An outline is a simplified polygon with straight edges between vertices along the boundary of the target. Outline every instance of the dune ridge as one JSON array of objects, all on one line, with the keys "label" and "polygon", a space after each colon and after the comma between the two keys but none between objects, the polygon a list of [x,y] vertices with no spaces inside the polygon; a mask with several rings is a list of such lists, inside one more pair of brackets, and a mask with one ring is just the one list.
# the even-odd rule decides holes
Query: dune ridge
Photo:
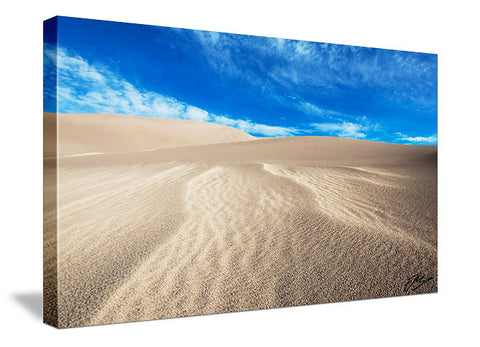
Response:
[{"label": "dune ridge", "polygon": [[[191,120],[156,118],[108,114],[55,114],[45,112],[44,117],[44,124],[47,129],[55,129],[54,123],[58,123],[58,152],[54,149],[53,144],[46,146],[44,157],[67,156],[89,153],[135,152],[145,150],[155,150],[161,148],[176,147],[253,140],[255,137],[234,128],[213,123]],[[45,135],[53,139],[57,137],[50,133]]]},{"label": "dune ridge", "polygon": [[[68,327],[299,305],[435,292],[437,286],[436,146],[408,146],[326,137],[295,137],[171,147],[149,151],[145,150],[62,157],[58,159],[58,205],[59,327]],[[405,281],[418,272],[432,277],[431,281],[413,291],[405,291]],[[47,214],[47,223],[55,216]],[[48,165],[54,159],[44,159]]]}]

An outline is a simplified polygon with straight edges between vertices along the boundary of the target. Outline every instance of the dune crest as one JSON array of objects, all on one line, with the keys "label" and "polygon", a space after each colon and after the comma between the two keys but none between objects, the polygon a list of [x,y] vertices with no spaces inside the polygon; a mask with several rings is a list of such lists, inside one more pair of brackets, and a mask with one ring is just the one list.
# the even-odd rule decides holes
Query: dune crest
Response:
[{"label": "dune crest", "polygon": [[[256,138],[238,129],[213,123],[192,120],[157,118],[106,114],[58,114],[58,156],[76,155],[86,153],[111,153],[145,151],[167,148],[222,143],[252,140]],[[57,119],[57,115],[50,113],[44,113],[45,127],[53,129],[53,124]],[[50,157],[57,155],[51,145],[46,151],[45,156]],[[54,134],[50,134],[49,138],[55,138]]]}]

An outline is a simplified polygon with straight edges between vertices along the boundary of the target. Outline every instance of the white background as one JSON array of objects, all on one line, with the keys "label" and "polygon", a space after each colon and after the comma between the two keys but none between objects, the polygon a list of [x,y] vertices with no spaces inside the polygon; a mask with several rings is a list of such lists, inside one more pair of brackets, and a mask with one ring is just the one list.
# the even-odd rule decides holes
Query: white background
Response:
[{"label": "white background", "polygon": [[[1,305],[0,344],[16,346],[46,344],[54,346],[173,344],[204,345],[300,345],[307,344],[369,346],[413,346],[441,344],[472,345],[478,343],[479,304],[478,255],[479,238],[478,215],[478,173],[480,76],[479,71],[479,11],[472,1],[402,1],[395,4],[388,1],[332,1],[329,5],[314,1],[249,1],[147,1],[137,0],[108,2],[99,0],[43,1],[2,1],[1,14],[1,105],[0,110],[1,174]],[[439,293],[427,295],[188,318],[62,330],[42,325],[37,303],[24,298],[41,298],[42,281],[42,21],[57,14],[61,15],[210,30],[435,53],[439,55]]]}]

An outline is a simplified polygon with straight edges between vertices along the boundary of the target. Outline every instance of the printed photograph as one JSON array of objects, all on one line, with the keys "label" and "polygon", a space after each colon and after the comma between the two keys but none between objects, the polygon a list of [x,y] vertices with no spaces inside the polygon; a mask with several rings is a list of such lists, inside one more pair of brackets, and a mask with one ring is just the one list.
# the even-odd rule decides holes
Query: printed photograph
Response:
[{"label": "printed photograph", "polygon": [[55,17],[44,21],[44,322],[64,328],[411,295],[437,292],[437,54],[385,49],[65,17]]}]

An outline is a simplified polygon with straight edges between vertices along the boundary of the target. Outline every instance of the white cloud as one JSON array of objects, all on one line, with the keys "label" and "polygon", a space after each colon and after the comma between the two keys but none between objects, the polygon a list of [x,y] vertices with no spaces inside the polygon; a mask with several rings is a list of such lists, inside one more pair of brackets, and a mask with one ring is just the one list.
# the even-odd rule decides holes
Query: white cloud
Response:
[{"label": "white cloud", "polygon": [[65,50],[59,48],[57,52],[58,52],[58,60],[59,66],[63,68],[59,73],[65,72],[67,73],[72,70],[76,72],[80,78],[91,81],[99,83],[105,83],[104,77],[96,68],[88,64],[83,58],[77,57],[67,56]]},{"label": "white cloud", "polygon": [[251,120],[234,119],[223,116],[213,116],[216,123],[228,126],[234,127],[248,133],[253,134],[276,137],[279,136],[291,136],[301,131],[300,130],[292,127],[288,127],[272,126],[263,124],[259,124],[249,121]]},{"label": "white cloud", "polygon": [[214,45],[219,41],[220,37],[220,33],[211,31],[200,31],[196,30],[192,32],[195,33],[200,41],[204,44],[213,45]]},{"label": "white cloud", "polygon": [[437,140],[437,136],[432,136],[428,137],[408,137],[407,140],[413,142],[420,142],[435,143]]},{"label": "white cloud", "polygon": [[411,137],[400,132],[397,132],[396,135],[398,135],[398,139],[402,141],[406,141],[416,143],[429,143],[433,144],[437,143],[437,135],[434,135],[426,137],[416,136],[418,137]]},{"label": "white cloud", "polygon": [[272,41],[272,45],[276,48],[281,51],[285,47],[286,39],[278,38],[272,38],[271,41]]},{"label": "white cloud", "polygon": [[173,98],[163,97],[156,97],[152,103],[151,108],[155,114],[159,114],[166,118],[180,118],[185,109],[185,105],[181,104],[177,100]]},{"label": "white cloud", "polygon": [[[93,65],[81,57],[71,55],[64,49],[59,47],[57,51],[59,74],[59,85],[58,90],[59,112],[64,113],[115,113],[140,116],[198,120],[199,121],[209,121],[233,127],[251,134],[267,136],[290,136],[298,132],[296,128],[267,125],[253,122],[247,119],[240,119],[224,116],[216,116],[196,106],[190,105],[175,98],[154,92],[139,89],[119,76],[113,73],[107,68]],[[45,50],[46,58],[51,59],[55,57],[54,48]],[[218,40],[218,36],[210,35],[205,38],[214,42]]]},{"label": "white cloud", "polygon": [[192,106],[188,105],[190,106],[187,106],[186,110],[182,117],[183,118],[201,121],[208,121],[210,120],[210,116],[208,112],[202,109]]},{"label": "white cloud", "polygon": [[344,122],[342,123],[313,123],[310,125],[317,130],[323,132],[333,135],[344,137],[363,138],[367,135],[363,132],[368,130],[368,127],[359,124],[348,122]]},{"label": "white cloud", "polygon": [[331,119],[338,118],[344,118],[347,116],[346,115],[339,112],[321,108],[311,103],[307,102],[300,102],[299,105],[299,109],[303,112],[308,115],[318,116]]},{"label": "white cloud", "polygon": [[379,124],[371,121],[365,115],[361,116],[357,116],[319,107],[318,106],[308,102],[301,102],[297,105],[299,109],[306,114],[316,116],[330,120],[329,122],[323,123],[311,123],[310,125],[315,129],[319,131],[333,135],[344,137],[363,138],[367,136],[366,132],[381,132],[383,127]]},{"label": "white cloud", "polygon": [[301,55],[306,55],[311,54],[314,50],[314,45],[311,43],[303,41],[296,41],[295,46],[295,52]]}]

